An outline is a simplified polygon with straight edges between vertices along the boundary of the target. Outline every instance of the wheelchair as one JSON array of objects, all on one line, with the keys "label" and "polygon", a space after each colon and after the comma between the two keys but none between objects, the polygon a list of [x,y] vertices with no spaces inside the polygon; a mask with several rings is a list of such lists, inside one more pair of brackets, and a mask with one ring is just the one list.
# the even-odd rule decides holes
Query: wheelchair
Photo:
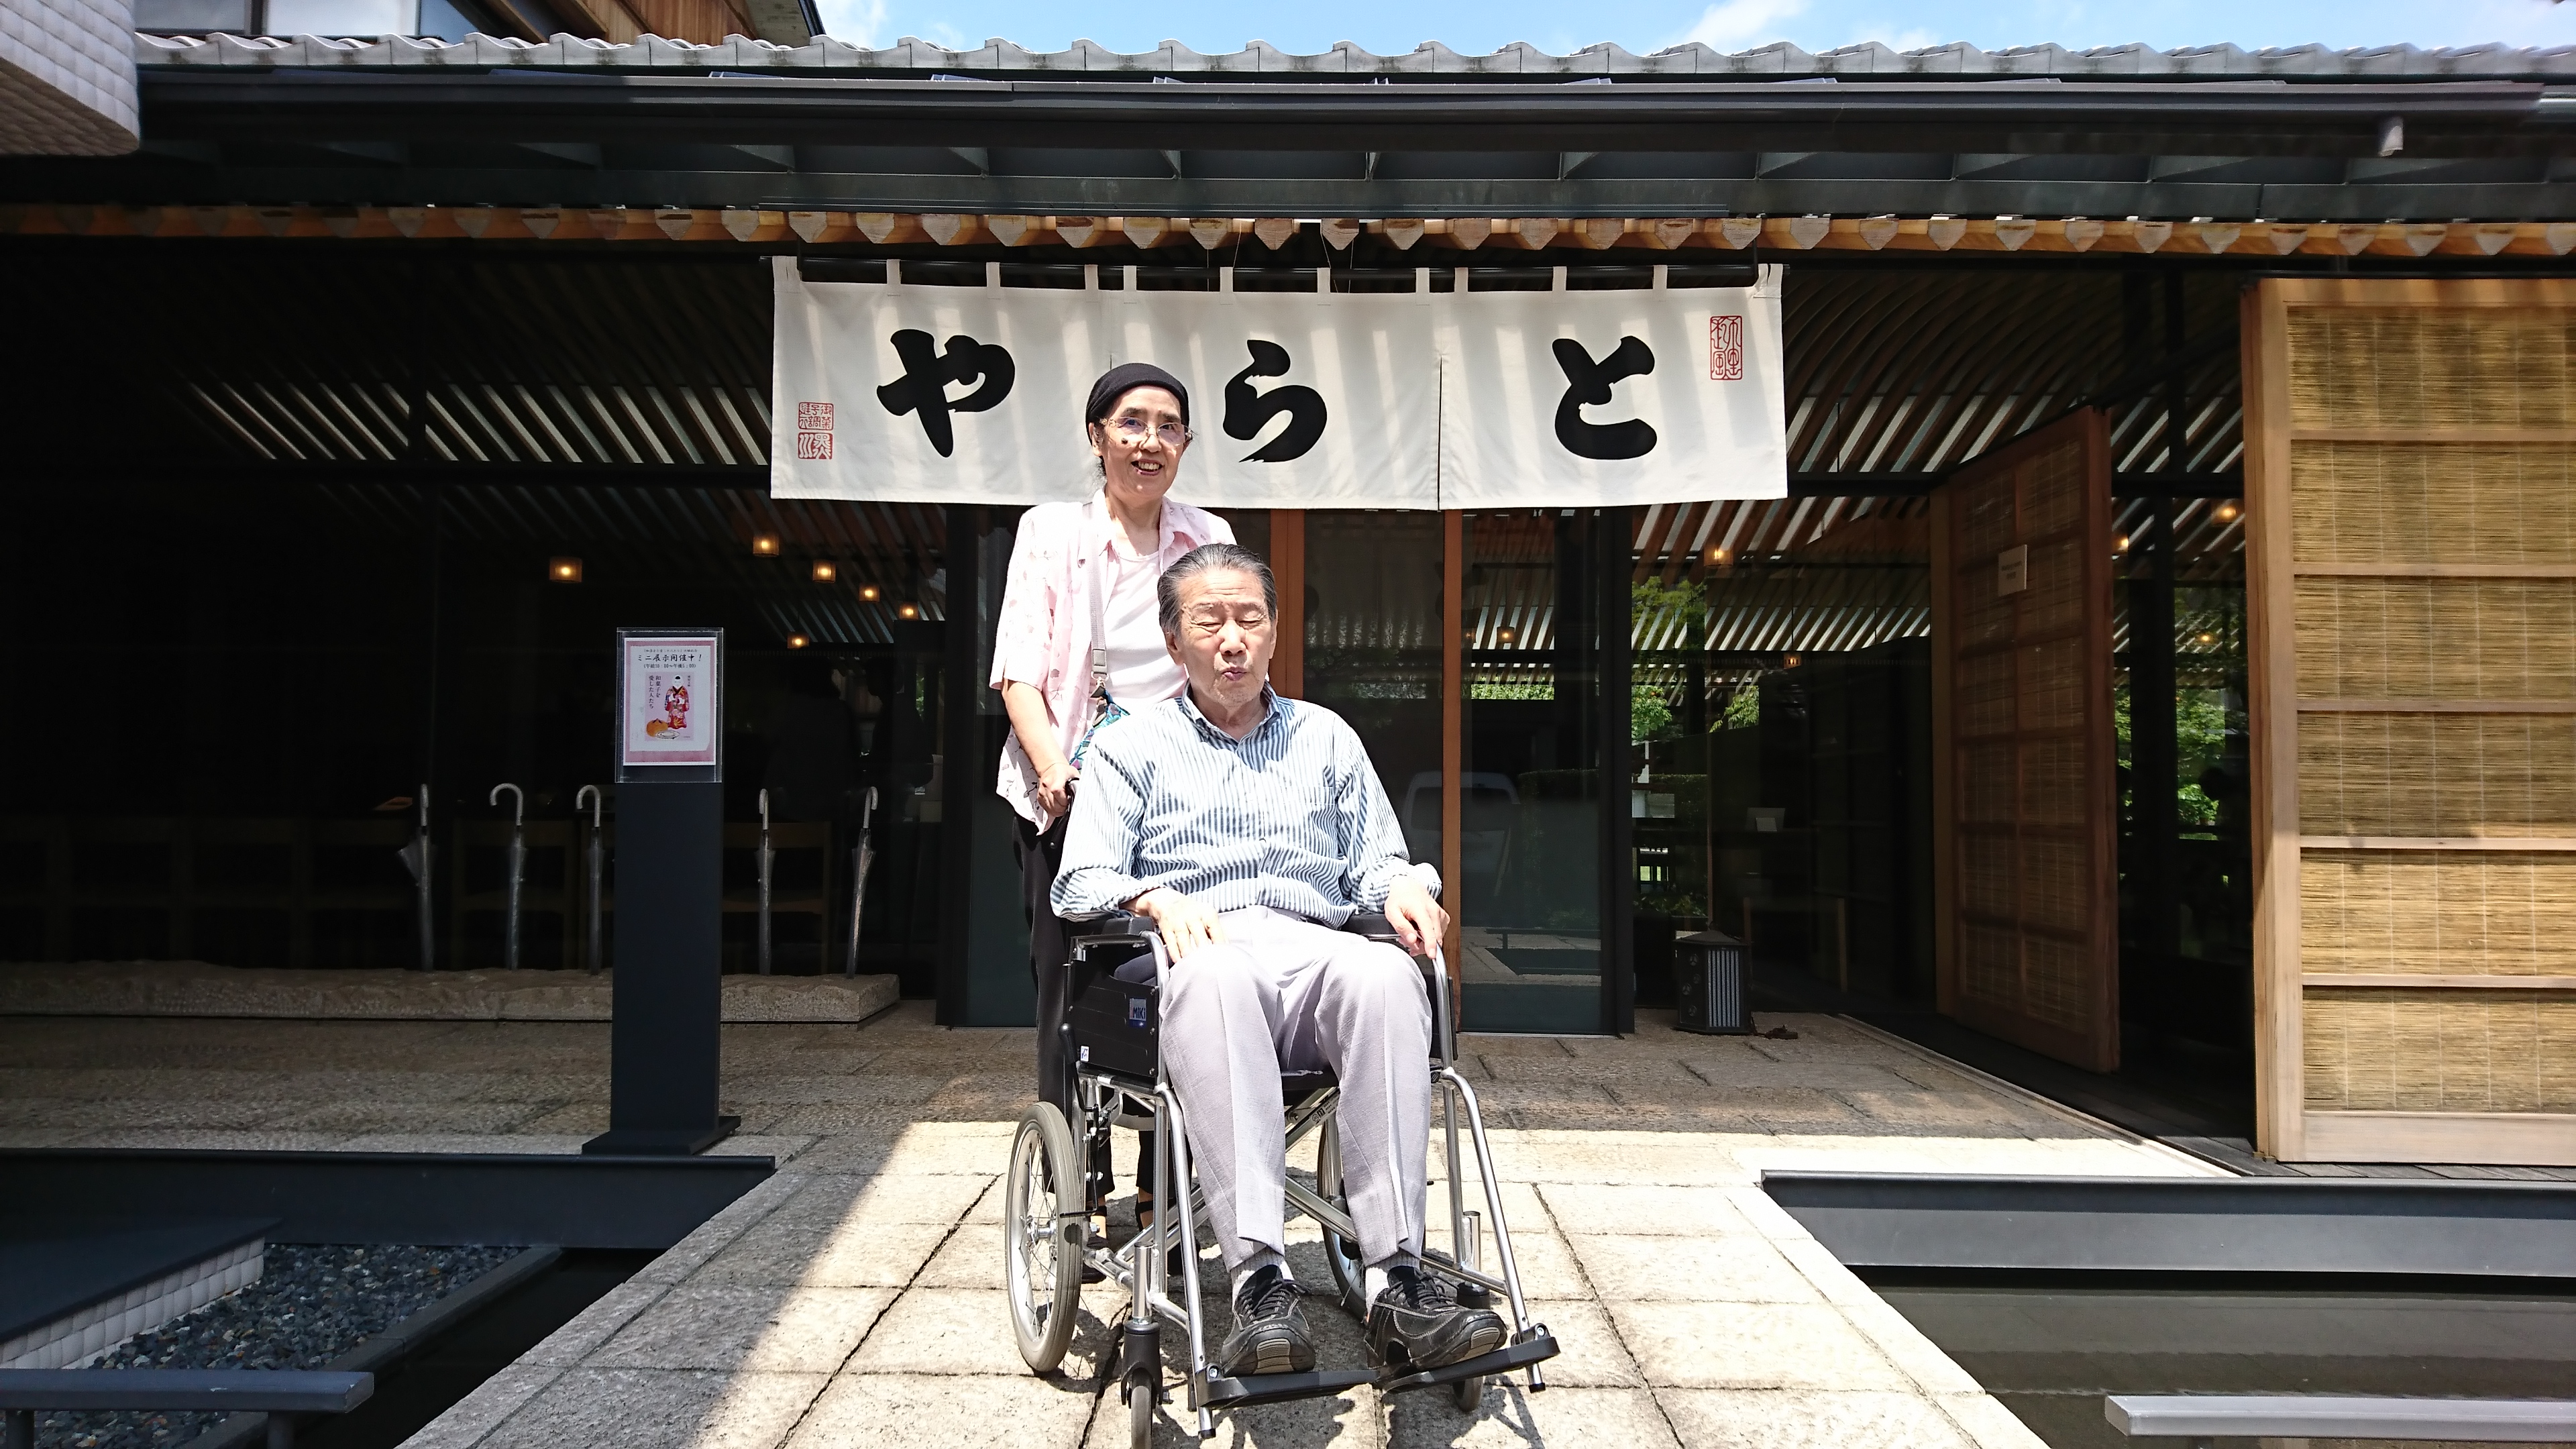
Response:
[{"label": "wheelchair", "polygon": [[[1436,1014],[1429,1071],[1445,1135],[1451,1253],[1422,1252],[1421,1268],[1450,1280],[1462,1304],[1489,1308],[1498,1292],[1509,1301],[1510,1337],[1493,1352],[1436,1369],[1386,1368],[1225,1377],[1212,1369],[1202,1307],[1198,1233],[1209,1221],[1192,1179],[1184,1105],[1163,1076],[1158,1041],[1161,995],[1171,962],[1152,921],[1115,911],[1068,918],[1075,977],[1065,1024],[1079,1123],[1068,1123],[1055,1104],[1040,1101],[1022,1118],[1013,1141],[1004,1202],[1005,1282],[1018,1349],[1033,1372],[1048,1373],[1062,1360],[1075,1330],[1086,1268],[1128,1293],[1114,1373],[1135,1449],[1148,1446],[1154,1412],[1166,1398],[1161,1332],[1167,1322],[1187,1335],[1187,1401],[1201,1439],[1214,1437],[1216,1411],[1339,1394],[1366,1383],[1388,1393],[1445,1386],[1461,1411],[1473,1411],[1486,1378],[1523,1370],[1531,1393],[1546,1388],[1539,1364],[1559,1351],[1544,1325],[1532,1321],[1522,1294],[1486,1133],[1474,1092],[1453,1068],[1455,1045],[1447,976],[1436,946],[1424,965]],[[1324,1070],[1283,1074],[1286,1145],[1317,1136],[1315,1187],[1286,1182],[1287,1214],[1311,1216],[1323,1230],[1327,1260],[1341,1306],[1366,1319],[1358,1235],[1341,1192],[1335,1077]],[[1154,1223],[1115,1249],[1091,1246],[1088,1204],[1109,1185],[1101,1171],[1113,1125],[1153,1133]],[[1460,1154],[1463,1116],[1500,1274],[1484,1270],[1480,1214],[1468,1208]],[[1344,928],[1385,943],[1398,940],[1384,916],[1360,915]]]}]

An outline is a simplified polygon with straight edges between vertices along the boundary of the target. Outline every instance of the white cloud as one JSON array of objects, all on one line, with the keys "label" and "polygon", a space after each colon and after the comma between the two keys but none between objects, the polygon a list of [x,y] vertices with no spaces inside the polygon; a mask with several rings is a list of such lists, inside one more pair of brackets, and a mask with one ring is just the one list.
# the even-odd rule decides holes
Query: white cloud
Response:
[{"label": "white cloud", "polygon": [[886,20],[887,0],[819,0],[818,6],[826,34],[859,48],[880,48],[883,43],[882,31]]},{"label": "white cloud", "polygon": [[1725,0],[1710,6],[1683,39],[1703,43],[1716,50],[1731,52],[1785,38],[1779,24],[1801,14],[1806,8],[1807,0]]}]

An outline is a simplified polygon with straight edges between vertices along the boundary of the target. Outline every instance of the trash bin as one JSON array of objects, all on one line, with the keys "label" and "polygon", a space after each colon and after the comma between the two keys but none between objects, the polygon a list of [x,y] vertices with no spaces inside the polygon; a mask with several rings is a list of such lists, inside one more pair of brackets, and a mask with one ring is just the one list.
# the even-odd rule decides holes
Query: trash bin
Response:
[{"label": "trash bin", "polygon": [[1676,1025],[1679,1030],[1701,1034],[1749,1034],[1752,1029],[1743,990],[1743,949],[1737,939],[1715,931],[1702,931],[1674,941],[1672,963],[1677,1005]]}]

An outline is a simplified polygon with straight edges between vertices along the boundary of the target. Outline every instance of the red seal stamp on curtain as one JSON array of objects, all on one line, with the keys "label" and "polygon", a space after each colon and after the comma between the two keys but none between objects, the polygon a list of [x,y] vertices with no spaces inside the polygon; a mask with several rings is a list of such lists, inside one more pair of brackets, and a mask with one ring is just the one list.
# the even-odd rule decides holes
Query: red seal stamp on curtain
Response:
[{"label": "red seal stamp on curtain", "polygon": [[1717,315],[1710,318],[1710,379],[1718,381],[1740,381],[1744,379],[1744,318],[1739,315]]}]

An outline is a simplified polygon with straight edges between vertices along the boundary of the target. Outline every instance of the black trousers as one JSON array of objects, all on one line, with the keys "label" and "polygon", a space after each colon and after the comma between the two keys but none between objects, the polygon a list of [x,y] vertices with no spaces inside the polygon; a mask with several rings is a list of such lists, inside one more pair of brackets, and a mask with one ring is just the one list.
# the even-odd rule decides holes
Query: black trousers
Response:
[{"label": "black trousers", "polygon": [[1076,1117],[1070,1064],[1066,1061],[1061,1029],[1068,1005],[1070,970],[1066,925],[1052,910],[1049,894],[1060,867],[1068,820],[1059,817],[1043,834],[1026,820],[1015,816],[1015,846],[1023,876],[1023,903],[1030,934],[1031,963],[1036,992],[1037,1054],[1037,1098],[1055,1103],[1071,1123]]},{"label": "black trousers", "polygon": [[[1065,923],[1053,912],[1049,892],[1060,869],[1068,819],[1060,818],[1044,833],[1015,815],[1015,845],[1023,876],[1023,904],[1030,931],[1031,961],[1036,997],[1038,1099],[1055,1103],[1071,1123],[1077,1121],[1072,1064],[1067,1058],[1061,1027],[1067,1011],[1071,986],[1070,951]],[[1136,1179],[1141,1190],[1149,1185],[1154,1138],[1143,1133]],[[1092,1166],[1105,1192],[1113,1180],[1105,1149]]]}]

